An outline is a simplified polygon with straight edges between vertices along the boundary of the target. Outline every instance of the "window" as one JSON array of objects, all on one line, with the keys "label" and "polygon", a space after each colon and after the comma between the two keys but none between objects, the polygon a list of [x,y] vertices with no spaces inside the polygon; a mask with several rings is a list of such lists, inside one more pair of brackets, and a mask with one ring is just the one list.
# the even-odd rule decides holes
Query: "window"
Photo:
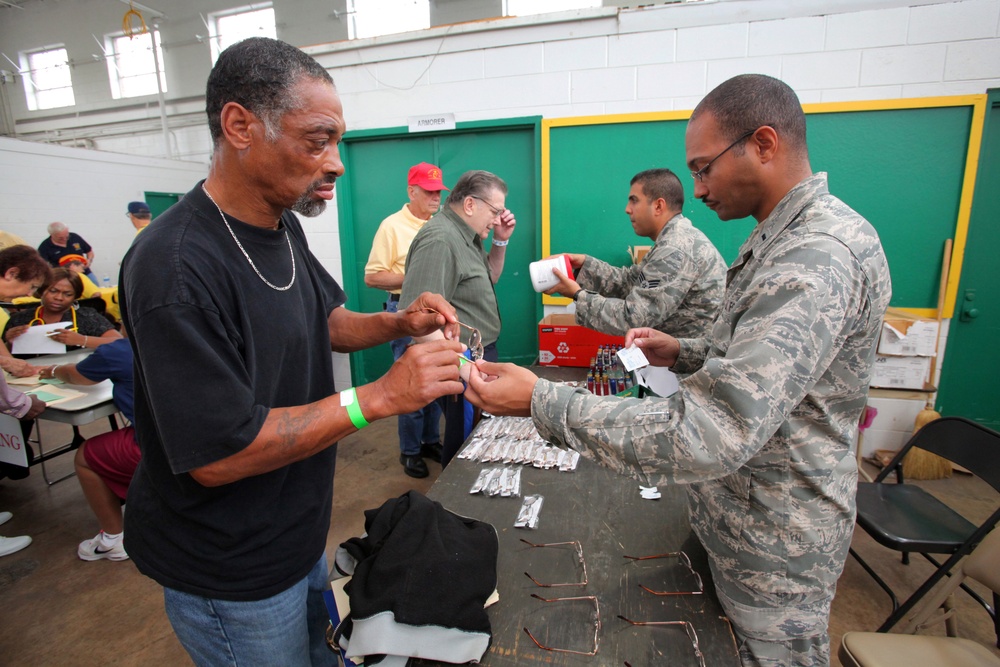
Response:
[{"label": "window", "polygon": [[504,16],[522,16],[563,11],[576,9],[598,7],[602,6],[601,0],[505,0]]},{"label": "window", "polygon": [[212,61],[215,62],[221,52],[233,44],[251,37],[264,37],[277,38],[276,31],[274,10],[270,3],[261,3],[250,6],[209,15],[209,24]]},{"label": "window", "polygon": [[348,0],[349,30],[349,39],[356,39],[426,29],[430,27],[430,13],[428,0],[383,0],[377,3],[370,0]]},{"label": "window", "polygon": [[[112,95],[115,99],[157,94],[156,71],[157,58],[160,66],[160,84],[163,91],[167,90],[166,81],[163,69],[163,57],[158,30],[130,37],[124,34],[110,35],[105,38],[106,52]],[[157,48],[156,59],[152,51],[154,40]]]},{"label": "window", "polygon": [[35,51],[20,53],[21,67],[29,110],[49,109],[75,105],[75,100],[67,52],[66,48],[61,47],[49,47]]}]

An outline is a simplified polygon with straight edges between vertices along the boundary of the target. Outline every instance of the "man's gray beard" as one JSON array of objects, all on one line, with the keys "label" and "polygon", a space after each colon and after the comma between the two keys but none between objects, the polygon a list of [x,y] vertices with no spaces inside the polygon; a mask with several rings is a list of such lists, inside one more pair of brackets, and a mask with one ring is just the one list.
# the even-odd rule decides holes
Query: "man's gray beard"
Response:
[{"label": "man's gray beard", "polygon": [[292,210],[307,217],[316,217],[325,211],[327,201],[322,199],[314,199],[311,197],[312,189],[301,196],[293,205]]}]

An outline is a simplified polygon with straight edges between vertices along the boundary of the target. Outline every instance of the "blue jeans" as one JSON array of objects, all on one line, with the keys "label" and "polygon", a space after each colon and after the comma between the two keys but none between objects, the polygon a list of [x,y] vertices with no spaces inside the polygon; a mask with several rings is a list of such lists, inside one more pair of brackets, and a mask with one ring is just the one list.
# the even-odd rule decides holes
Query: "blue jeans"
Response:
[{"label": "blue jeans", "polygon": [[[400,450],[403,455],[419,455],[421,451],[421,444],[440,443],[440,423],[441,411],[436,401],[416,411],[398,415],[398,433],[400,445]],[[394,360],[398,360],[411,342],[410,336],[390,341]],[[398,301],[389,300],[385,303],[387,312],[397,312],[398,306]]]},{"label": "blue jeans", "polygon": [[203,667],[279,666],[284,667],[333,667],[338,664],[338,658],[325,643],[325,633],[330,621],[322,594],[329,588],[327,562],[324,554],[306,577],[285,591],[264,600],[244,602],[211,599],[164,587],[165,609],[176,635],[196,665]]}]

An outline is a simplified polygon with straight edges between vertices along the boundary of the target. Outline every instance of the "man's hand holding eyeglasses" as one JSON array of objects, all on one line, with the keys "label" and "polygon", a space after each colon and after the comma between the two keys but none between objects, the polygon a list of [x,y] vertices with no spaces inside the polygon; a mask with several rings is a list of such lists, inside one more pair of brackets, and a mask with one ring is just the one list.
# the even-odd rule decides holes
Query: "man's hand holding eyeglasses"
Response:
[{"label": "man's hand holding eyeglasses", "polygon": [[493,363],[479,360],[469,374],[465,397],[475,405],[492,414],[507,416],[530,416],[532,392],[538,379],[530,370],[510,363]]},{"label": "man's hand holding eyeglasses", "polygon": [[[453,306],[445,300],[442,296],[428,292],[424,292],[411,304],[404,311],[400,311],[398,315],[400,319],[403,335],[417,338],[421,338],[439,331],[445,340],[459,340],[459,327],[457,315]],[[440,337],[435,335],[431,339]]]},{"label": "man's hand holding eyeglasses", "polygon": [[[456,340],[436,340],[419,345],[411,345],[405,352],[390,368],[388,372],[371,385],[371,392],[365,389],[365,415],[376,419],[391,415],[403,414],[417,410],[440,397],[463,392],[463,385],[459,378],[459,358],[463,345]],[[362,393],[359,388],[359,400]]]}]

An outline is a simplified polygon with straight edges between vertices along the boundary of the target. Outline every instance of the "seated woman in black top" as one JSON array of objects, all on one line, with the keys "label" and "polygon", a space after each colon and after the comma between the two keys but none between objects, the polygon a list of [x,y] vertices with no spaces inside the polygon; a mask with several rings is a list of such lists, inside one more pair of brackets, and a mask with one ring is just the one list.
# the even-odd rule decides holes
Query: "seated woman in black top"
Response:
[{"label": "seated woman in black top", "polygon": [[41,305],[35,308],[12,313],[3,334],[3,339],[9,345],[32,325],[65,322],[69,325],[66,330],[51,335],[53,340],[66,344],[68,348],[94,348],[122,337],[104,316],[89,307],[74,307],[75,302],[82,296],[83,286],[79,277],[67,269],[61,268],[52,270],[52,280],[41,289]]}]

